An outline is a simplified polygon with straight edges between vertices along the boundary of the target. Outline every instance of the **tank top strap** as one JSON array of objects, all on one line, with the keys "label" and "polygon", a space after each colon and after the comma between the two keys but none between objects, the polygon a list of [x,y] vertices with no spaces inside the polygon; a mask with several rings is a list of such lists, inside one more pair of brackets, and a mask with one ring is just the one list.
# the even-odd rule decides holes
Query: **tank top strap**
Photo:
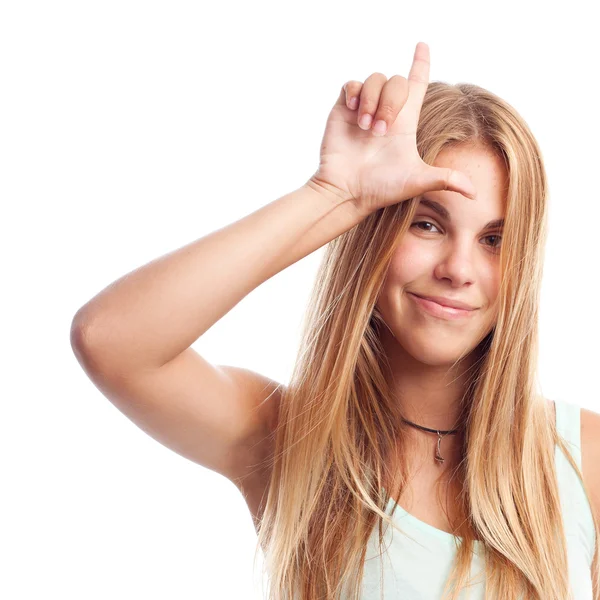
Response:
[{"label": "tank top strap", "polygon": [[580,469],[582,464],[581,447],[581,432],[580,407],[576,405],[560,400],[555,400],[556,416],[556,426],[558,434],[561,435],[568,444],[573,458]]},{"label": "tank top strap", "polygon": [[[582,556],[587,565],[591,566],[593,556],[595,548],[595,531],[590,504],[581,481],[557,443],[555,450],[555,458],[561,502],[567,537],[572,545],[571,552]],[[581,431],[581,408],[577,405],[560,400],[555,400],[557,433],[565,442],[570,454],[581,471],[582,468]]]}]

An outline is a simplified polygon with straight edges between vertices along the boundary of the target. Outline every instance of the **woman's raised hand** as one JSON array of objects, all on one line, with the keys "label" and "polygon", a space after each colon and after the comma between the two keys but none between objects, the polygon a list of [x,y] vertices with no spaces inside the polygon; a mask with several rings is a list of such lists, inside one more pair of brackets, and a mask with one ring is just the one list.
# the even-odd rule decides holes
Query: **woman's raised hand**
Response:
[{"label": "woman's raised hand", "polygon": [[[463,172],[428,165],[420,158],[416,143],[416,132],[421,108],[429,82],[429,48],[424,42],[418,42],[408,79],[396,74],[388,80],[382,73],[372,73],[365,82],[349,81],[343,86],[340,95],[329,116],[320,150],[320,162],[318,170],[311,178],[311,182],[353,202],[365,216],[378,209],[435,190],[452,190],[474,199],[476,191],[470,179]],[[386,130],[379,130],[382,121]]]}]

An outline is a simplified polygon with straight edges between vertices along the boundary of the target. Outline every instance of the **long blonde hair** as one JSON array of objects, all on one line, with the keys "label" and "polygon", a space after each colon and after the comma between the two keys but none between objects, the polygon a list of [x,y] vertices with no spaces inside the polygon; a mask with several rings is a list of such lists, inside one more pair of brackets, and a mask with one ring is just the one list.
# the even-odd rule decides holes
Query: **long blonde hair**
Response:
[{"label": "long blonde hair", "polygon": [[[375,305],[395,248],[411,224],[419,199],[413,198],[375,212],[328,244],[305,316],[300,347],[290,383],[282,394],[265,505],[258,521],[258,549],[263,548],[269,583],[269,600],[359,599],[367,542],[378,525],[380,550],[383,544],[382,523],[396,527],[385,509],[390,498],[399,498],[407,481],[407,464],[400,464],[393,476],[397,489],[383,489],[390,478],[388,456],[401,456],[405,427],[385,376],[386,357],[380,339],[382,319]],[[444,598],[455,600],[468,581],[475,539],[480,540],[484,547],[486,598],[564,600],[569,594],[566,542],[555,470],[555,444],[559,445],[583,483],[582,473],[557,432],[549,405],[537,390],[538,314],[547,224],[547,180],[540,149],[527,124],[507,102],[477,85],[431,82],[423,102],[417,134],[417,146],[424,161],[431,165],[441,149],[460,144],[483,144],[502,156],[510,177],[500,260],[501,278],[496,325],[475,351],[478,357],[462,401],[464,433],[460,464],[455,474],[461,490],[457,497],[462,522],[455,524],[457,545],[455,563],[446,584]],[[599,600],[600,576],[595,569],[594,598]],[[596,542],[594,564],[598,558],[598,521],[593,514]]]}]

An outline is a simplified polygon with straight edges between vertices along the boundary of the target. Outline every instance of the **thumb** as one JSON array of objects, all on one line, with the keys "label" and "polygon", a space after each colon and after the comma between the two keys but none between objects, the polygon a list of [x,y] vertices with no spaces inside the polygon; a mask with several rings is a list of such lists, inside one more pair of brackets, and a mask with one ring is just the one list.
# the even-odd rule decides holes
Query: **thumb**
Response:
[{"label": "thumb", "polygon": [[447,190],[457,192],[472,199],[476,198],[477,192],[472,182],[468,176],[462,172],[448,168],[431,166],[424,163],[424,167],[418,177],[418,184],[422,189],[422,193],[429,191]]}]

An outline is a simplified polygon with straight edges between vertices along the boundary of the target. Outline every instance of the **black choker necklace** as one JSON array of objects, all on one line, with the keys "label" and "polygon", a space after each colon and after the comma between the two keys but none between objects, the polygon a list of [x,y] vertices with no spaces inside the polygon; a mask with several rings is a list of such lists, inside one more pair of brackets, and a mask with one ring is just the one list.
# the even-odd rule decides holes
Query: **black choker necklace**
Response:
[{"label": "black choker necklace", "polygon": [[438,436],[436,451],[435,456],[435,460],[440,464],[444,462],[444,458],[440,455],[440,446],[442,438],[442,435],[452,434],[456,434],[460,429],[455,429],[446,431],[431,429],[421,426],[411,422],[406,419],[402,418],[402,421],[414,427],[424,431],[432,433],[436,433]]}]

